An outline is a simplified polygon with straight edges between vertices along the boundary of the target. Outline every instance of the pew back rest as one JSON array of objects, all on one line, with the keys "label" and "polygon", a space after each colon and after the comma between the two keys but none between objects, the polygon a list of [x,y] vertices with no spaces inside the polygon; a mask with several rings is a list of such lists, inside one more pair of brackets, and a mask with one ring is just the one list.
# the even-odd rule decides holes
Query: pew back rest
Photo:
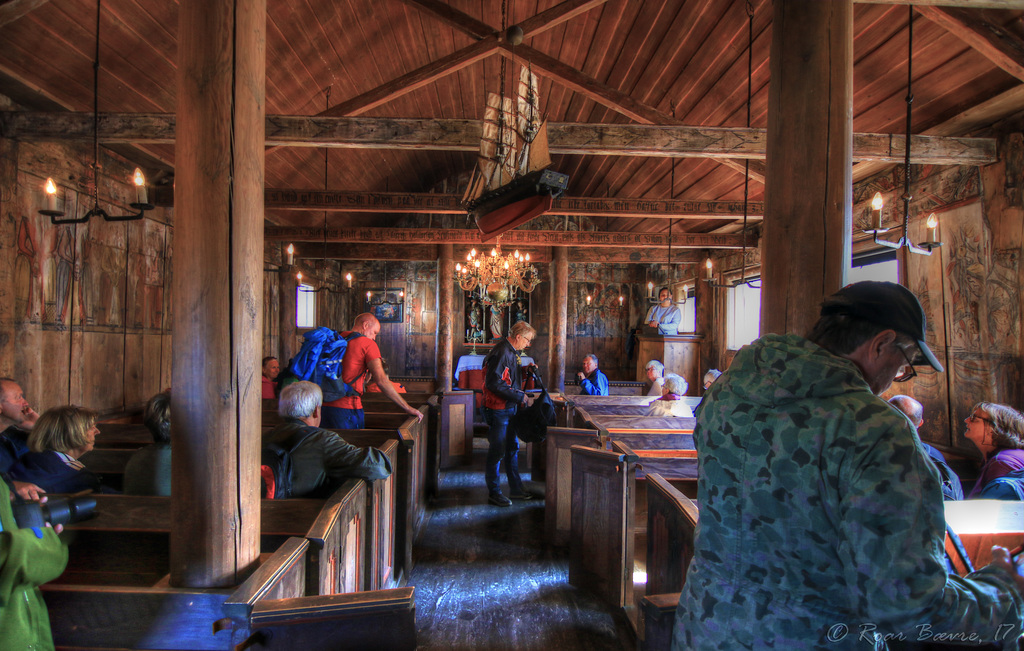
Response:
[{"label": "pew back rest", "polygon": [[694,537],[698,516],[698,508],[694,502],[680,492],[658,473],[647,475],[647,578],[646,595],[681,591],[685,581],[686,573],[694,551]]}]

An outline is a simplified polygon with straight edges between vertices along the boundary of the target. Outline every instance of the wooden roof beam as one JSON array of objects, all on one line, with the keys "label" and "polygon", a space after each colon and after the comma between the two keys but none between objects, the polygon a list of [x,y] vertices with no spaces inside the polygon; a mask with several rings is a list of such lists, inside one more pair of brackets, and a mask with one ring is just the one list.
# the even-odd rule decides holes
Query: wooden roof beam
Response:
[{"label": "wooden roof beam", "polygon": [[[414,214],[466,214],[459,194],[337,191],[279,189],[266,189],[265,194],[265,207],[274,210],[286,210]],[[669,199],[562,197],[556,199],[548,214],[559,215],[654,219],[737,219],[743,216],[743,201],[717,201]],[[750,202],[748,206],[748,220],[761,220],[763,216],[763,202]]]},{"label": "wooden roof beam", "polygon": [[1024,41],[991,19],[985,11],[973,11],[961,8],[943,8],[927,6],[920,6],[916,10],[928,19],[963,41],[980,54],[1011,75],[1024,81]]},{"label": "wooden roof beam", "polygon": [[972,9],[1020,9],[1020,0],[853,0],[854,3],[869,4],[912,5],[918,7],[935,6],[962,7]]},{"label": "wooden roof beam", "polygon": [[608,2],[608,0],[566,0],[523,21],[519,25],[523,30],[525,38],[530,38],[584,13],[585,13]]},{"label": "wooden roof beam", "polygon": [[485,23],[438,0],[400,0],[405,4],[423,11],[439,19],[450,26],[476,39],[482,39],[496,34],[497,30]]},{"label": "wooden roof beam", "polygon": [[[322,243],[295,243],[295,258],[302,260],[349,260],[358,261],[367,260],[436,261],[439,257],[438,246],[432,244],[383,246],[371,244],[328,243],[326,249]],[[666,264],[669,260],[667,248],[620,249],[607,248],[570,248],[568,252],[569,261],[575,263]],[[672,264],[702,264],[706,254],[702,251],[683,251],[673,249],[671,259]],[[532,263],[539,265],[548,264],[552,259],[552,249],[548,247],[518,247],[522,253],[530,252]],[[453,247],[455,261],[464,260],[470,249],[466,244]]]},{"label": "wooden roof beam", "polygon": [[[553,154],[609,155],[614,156],[734,158],[764,159],[765,155],[765,129],[655,125],[625,125],[549,123],[549,147]],[[474,152],[478,150],[481,128],[480,120],[345,117],[341,118],[316,118],[300,116],[267,116],[266,131],[267,145],[274,145],[370,149],[400,149]],[[0,112],[0,136],[26,141],[91,141],[93,137],[93,119],[90,113]],[[911,142],[914,164],[983,165],[996,161],[995,138],[957,138],[914,135]],[[101,142],[150,143],[173,144],[175,120],[172,114],[136,114],[104,113],[99,117]],[[854,133],[853,159],[902,162],[904,153],[904,139],[901,135]]]},{"label": "wooden roof beam", "polygon": [[47,3],[50,0],[10,0],[0,3],[0,27],[11,23],[41,6]]}]

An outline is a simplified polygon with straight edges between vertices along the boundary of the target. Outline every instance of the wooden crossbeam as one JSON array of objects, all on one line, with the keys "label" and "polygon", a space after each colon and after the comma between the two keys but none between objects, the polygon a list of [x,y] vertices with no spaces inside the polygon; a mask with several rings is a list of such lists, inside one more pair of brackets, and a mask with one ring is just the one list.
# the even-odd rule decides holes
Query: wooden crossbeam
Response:
[{"label": "wooden crossbeam", "polygon": [[438,18],[448,25],[457,29],[476,39],[482,39],[494,34],[496,30],[489,25],[472,17],[465,13],[455,9],[446,3],[439,0],[400,0],[408,5],[424,11]]},{"label": "wooden crossbeam", "polygon": [[963,41],[980,54],[1008,73],[1019,79],[1024,81],[1024,41],[989,18],[985,12],[968,10],[963,8],[944,8],[923,6],[916,8],[922,15]]},{"label": "wooden crossbeam", "polygon": [[10,0],[0,4],[0,26],[6,25],[29,13],[39,7],[47,3],[50,0]]},{"label": "wooden crossbeam", "polygon": [[[325,233],[323,228],[283,227],[267,227],[264,232],[267,241],[330,243],[346,242],[368,244],[450,244],[481,245],[480,231],[464,229],[396,228],[327,228]],[[565,231],[511,230],[499,237],[502,246],[553,246],[606,248],[669,247],[669,236],[664,233],[628,232]],[[738,249],[744,246],[743,233],[727,234],[676,233],[671,236],[672,249]],[[756,247],[757,239],[749,234],[746,239],[746,247]]]},{"label": "wooden crossbeam", "polygon": [[935,6],[960,7],[972,9],[1022,9],[1020,0],[853,0],[854,3],[869,4],[914,5],[918,7]]},{"label": "wooden crossbeam", "polygon": [[[436,261],[440,256],[437,245],[430,244],[398,245],[383,247],[374,244],[328,243],[325,250],[323,243],[295,243],[295,259],[318,260],[325,258],[329,260],[371,260]],[[662,264],[669,262],[667,248],[568,248],[568,258],[570,262],[579,263]],[[673,249],[671,259],[672,264],[701,264],[707,254],[699,251],[686,251]],[[552,249],[548,247],[519,247],[521,253],[530,253],[532,263],[539,265],[550,263],[552,259]],[[454,247],[454,260],[459,261],[464,260],[471,246],[459,245]]]},{"label": "wooden crossbeam", "polygon": [[[549,125],[549,150],[555,154],[608,155],[614,156],[740,158],[764,159],[765,155],[765,129],[646,125],[553,123]],[[297,116],[268,116],[266,126],[267,145],[453,151],[478,151],[481,131],[479,120],[350,117],[338,118],[316,118]],[[0,112],[0,136],[26,141],[92,141],[93,120],[90,113]],[[912,137],[912,164],[983,165],[996,161],[995,138],[955,138],[917,135]],[[174,140],[174,116],[170,114],[132,114],[117,113],[100,115],[99,137],[102,142],[173,144]],[[904,138],[897,134],[858,134],[854,135],[853,160],[903,161]]]},{"label": "wooden crossbeam", "polygon": [[[265,208],[295,210],[382,213],[422,214],[462,214],[466,212],[459,195],[455,194],[267,189],[265,193]],[[743,216],[743,201],[716,201],[667,199],[562,197],[555,199],[550,214],[563,215],[601,216],[621,218],[709,219],[735,219]],[[759,220],[763,217],[763,202],[751,202],[748,206],[748,219]]]}]

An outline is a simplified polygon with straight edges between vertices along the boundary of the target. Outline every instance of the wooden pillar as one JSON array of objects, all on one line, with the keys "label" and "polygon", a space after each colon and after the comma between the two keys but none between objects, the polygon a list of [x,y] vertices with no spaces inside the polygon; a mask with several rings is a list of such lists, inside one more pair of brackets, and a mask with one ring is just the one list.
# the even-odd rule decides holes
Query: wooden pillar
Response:
[{"label": "wooden pillar", "polygon": [[695,318],[695,332],[704,337],[702,344],[698,370],[697,375],[699,387],[695,387],[694,395],[703,395],[703,377],[709,369],[716,368],[721,370],[719,362],[722,345],[721,343],[719,322],[725,315],[715,318],[719,289],[710,286],[710,282],[705,282],[706,274],[702,263],[699,267],[701,272],[695,286],[696,313]]},{"label": "wooden pillar", "polygon": [[172,387],[173,490],[169,577],[172,586],[198,588],[236,586],[256,565],[259,554],[260,510],[259,487],[263,237],[265,28],[266,0],[184,0],[180,3],[178,37],[174,273],[172,290],[174,309]]},{"label": "wooden pillar", "polygon": [[279,332],[280,346],[279,361],[283,367],[297,352],[296,334],[297,302],[297,290],[298,284],[295,267],[288,265],[284,265],[279,272]]},{"label": "wooden pillar", "polygon": [[553,260],[551,264],[551,273],[552,283],[550,305],[549,311],[551,315],[548,369],[548,388],[553,391],[564,392],[565,379],[567,325],[568,277],[568,247],[553,247]]},{"label": "wooden pillar", "polygon": [[844,285],[852,246],[852,141],[853,19],[852,0],[775,0],[770,59],[771,78],[767,132],[767,168],[764,227],[762,242],[762,333],[807,333],[818,318],[821,300]]},{"label": "wooden pillar", "polygon": [[453,364],[453,321],[454,291],[454,256],[452,244],[441,244],[437,270],[437,312],[438,316],[436,340],[436,372],[439,388],[449,392],[452,388]]}]

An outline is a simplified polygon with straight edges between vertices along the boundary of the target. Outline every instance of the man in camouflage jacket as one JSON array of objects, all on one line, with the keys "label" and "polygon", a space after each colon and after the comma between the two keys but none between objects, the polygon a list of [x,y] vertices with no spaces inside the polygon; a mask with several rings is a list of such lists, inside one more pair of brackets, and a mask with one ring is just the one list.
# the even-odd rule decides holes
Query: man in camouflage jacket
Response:
[{"label": "man in camouflage jacket", "polygon": [[739,351],[727,373],[712,385],[699,408],[694,436],[700,464],[698,489],[699,519],[694,553],[676,615],[672,649],[840,649],[885,648],[885,640],[933,641],[1004,641],[1012,649],[1024,616],[1024,577],[1002,548],[993,549],[994,563],[964,578],[946,574],[944,559],[944,515],[939,476],[907,419],[878,396],[915,363],[942,369],[924,342],[925,315],[913,293],[895,284],[868,282],[851,285],[824,301],[821,319],[808,340],[795,335],[768,335]]}]

